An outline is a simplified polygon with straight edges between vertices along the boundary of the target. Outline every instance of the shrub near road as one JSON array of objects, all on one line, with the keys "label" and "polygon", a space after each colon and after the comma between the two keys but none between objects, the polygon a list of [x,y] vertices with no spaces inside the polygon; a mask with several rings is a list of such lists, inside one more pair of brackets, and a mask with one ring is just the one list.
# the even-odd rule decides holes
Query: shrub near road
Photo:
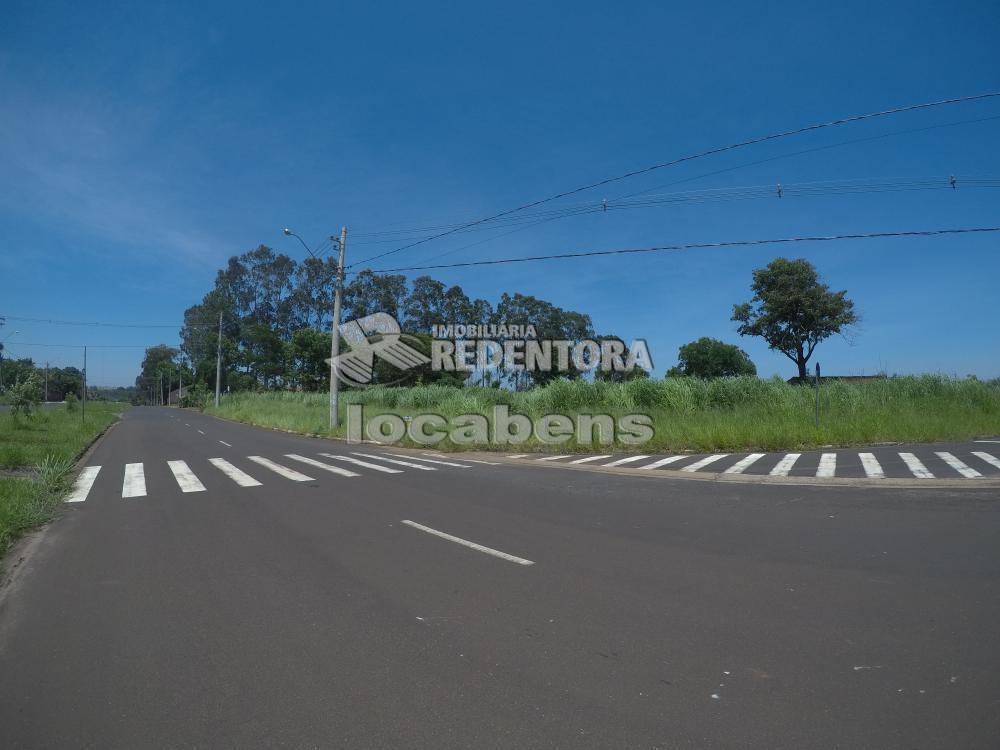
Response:
[{"label": "shrub near road", "polygon": [[84,421],[80,405],[35,411],[31,416],[16,416],[10,412],[0,413],[0,556],[25,531],[51,519],[59,507],[72,473],[73,461],[93,440],[96,436],[113,422],[124,407],[122,403],[88,402]]},{"label": "shrub near road", "polygon": [[[404,415],[432,412],[448,417],[469,413],[489,415],[494,405],[507,404],[512,411],[529,415],[599,413],[618,415],[639,413],[652,415],[656,437],[638,448],[642,451],[783,449],[882,442],[923,442],[964,439],[1000,433],[1000,381],[925,376],[894,378],[864,383],[824,382],[821,388],[821,426],[814,427],[815,392],[811,387],[749,377],[703,380],[694,378],[642,379],[624,383],[559,381],[521,393],[492,388],[440,386],[378,387],[345,393],[344,402],[365,404],[367,416],[389,412]],[[226,395],[219,409],[209,408],[209,412],[248,423],[314,434],[327,434],[327,395],[320,393],[270,392]],[[570,442],[562,447],[582,450],[598,447]],[[456,449],[449,441],[442,441],[436,448]]]}]

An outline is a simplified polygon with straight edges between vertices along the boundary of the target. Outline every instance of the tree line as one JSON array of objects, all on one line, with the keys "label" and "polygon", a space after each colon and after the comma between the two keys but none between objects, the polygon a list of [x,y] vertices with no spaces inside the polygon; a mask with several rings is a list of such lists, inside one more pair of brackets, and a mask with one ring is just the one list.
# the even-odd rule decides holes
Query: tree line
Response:
[{"label": "tree line", "polygon": [[[329,382],[330,333],[337,260],[309,258],[299,262],[264,245],[230,259],[201,301],[185,310],[180,349],[163,345],[148,348],[135,386],[142,393],[156,392],[156,400],[166,402],[165,394],[180,381],[214,390],[220,325],[223,390],[289,389],[322,390]],[[621,339],[614,335],[597,335],[590,315],[566,309],[534,296],[504,292],[495,302],[469,297],[459,285],[447,285],[425,274],[410,281],[403,275],[364,270],[354,274],[343,290],[342,321],[354,319],[382,311],[398,319],[404,330],[427,343],[433,324],[533,324],[540,339],[583,340]],[[731,320],[739,324],[737,334],[758,337],[795,363],[800,379],[807,376],[807,364],[818,343],[859,320],[845,291],[832,292],[808,261],[777,258],[765,267],[754,271],[751,286],[754,296],[749,302],[734,305]],[[680,347],[677,366],[668,370],[668,376],[720,377],[756,374],[755,366],[743,350],[731,344],[704,337]],[[472,376],[481,384],[521,387],[542,385],[556,378],[581,378],[582,372],[481,372]],[[463,383],[467,373],[432,372],[427,366],[406,372],[407,384],[436,382]],[[399,382],[400,373],[377,361],[374,382]],[[607,379],[646,376],[639,369],[631,374],[597,372],[594,376]]]}]

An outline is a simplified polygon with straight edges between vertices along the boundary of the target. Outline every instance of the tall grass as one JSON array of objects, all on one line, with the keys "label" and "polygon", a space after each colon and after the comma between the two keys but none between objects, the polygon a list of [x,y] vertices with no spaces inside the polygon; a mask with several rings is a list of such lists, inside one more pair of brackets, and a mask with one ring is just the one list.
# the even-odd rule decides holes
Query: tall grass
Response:
[{"label": "tall grass", "polygon": [[58,409],[39,411],[29,417],[16,417],[9,413],[0,413],[0,556],[25,531],[51,519],[59,509],[71,475],[75,457],[91,443],[98,434],[112,423],[125,405],[103,402],[88,404],[85,420],[81,410]]},{"label": "tall grass", "polygon": [[[407,387],[377,387],[343,394],[342,403],[365,404],[367,416],[390,412],[405,416],[428,411],[451,417],[466,413],[491,416],[494,405],[505,404],[514,412],[536,417],[546,414],[646,414],[653,418],[655,436],[641,450],[699,450],[778,449],[888,442],[919,442],[968,439],[977,435],[1000,434],[1000,380],[985,381],[928,375],[899,377],[865,383],[827,382],[821,386],[821,423],[818,429],[814,425],[815,392],[811,386],[791,385],[777,378],[767,380],[751,377],[711,380],[680,378],[638,380],[622,384],[559,380],[547,386],[517,393],[499,389],[434,385]],[[325,393],[232,393],[210,412],[249,423],[314,434],[328,434],[328,397]],[[438,448],[455,449],[449,441],[443,441]],[[571,442],[564,447],[588,449]]]}]

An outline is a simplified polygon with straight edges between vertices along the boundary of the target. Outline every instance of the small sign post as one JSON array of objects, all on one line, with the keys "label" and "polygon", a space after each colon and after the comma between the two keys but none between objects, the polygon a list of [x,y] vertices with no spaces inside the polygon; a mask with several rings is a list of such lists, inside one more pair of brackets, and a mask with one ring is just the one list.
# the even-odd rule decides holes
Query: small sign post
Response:
[{"label": "small sign post", "polygon": [[815,371],[815,427],[818,429],[820,425],[820,365],[817,361]]}]

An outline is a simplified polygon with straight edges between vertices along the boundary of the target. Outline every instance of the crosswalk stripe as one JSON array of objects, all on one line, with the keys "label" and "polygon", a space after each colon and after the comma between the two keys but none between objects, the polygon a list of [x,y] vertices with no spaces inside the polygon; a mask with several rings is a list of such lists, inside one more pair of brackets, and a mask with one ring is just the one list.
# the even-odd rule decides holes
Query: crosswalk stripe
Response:
[{"label": "crosswalk stripe", "polygon": [[980,472],[964,463],[950,452],[936,452],[936,455],[946,462],[951,468],[955,469],[958,473],[967,478],[975,478],[983,476]]},{"label": "crosswalk stripe", "polygon": [[86,500],[102,466],[86,466],[78,476],[74,484],[72,492],[66,499],[65,502],[81,502]]},{"label": "crosswalk stripe", "polygon": [[473,468],[465,464],[457,463],[413,456],[402,454],[389,454],[391,455],[412,460],[444,465],[461,468]]},{"label": "crosswalk stripe", "polygon": [[638,467],[640,470],[648,470],[655,469],[674,462],[688,458],[688,456],[680,455],[672,456],[657,460],[652,463]]},{"label": "crosswalk stripe", "polygon": [[247,456],[248,460],[252,461],[288,479],[295,481],[316,481],[311,477],[262,457],[258,456]]},{"label": "crosswalk stripe", "polygon": [[215,466],[238,485],[244,487],[260,486],[261,483],[232,464],[224,459],[220,458],[209,458],[209,462]]},{"label": "crosswalk stripe", "polygon": [[630,456],[616,460],[607,464],[602,464],[603,467],[615,467],[645,459],[651,457],[648,455],[638,455],[634,456]]},{"label": "crosswalk stripe", "polygon": [[730,454],[713,454],[715,455],[708,456],[687,466],[681,468],[681,471],[692,472],[698,471],[708,465],[728,456]]},{"label": "crosswalk stripe", "polygon": [[369,458],[407,467],[427,471],[435,471],[438,470],[434,467],[416,463],[389,458],[379,455],[360,453],[355,452],[353,455],[361,456],[365,458]]},{"label": "crosswalk stripe", "polygon": [[994,456],[985,452],[974,451],[972,454],[976,456],[982,460],[1000,469],[1000,460]]},{"label": "crosswalk stripe", "polygon": [[182,492],[187,493],[205,491],[206,489],[190,468],[186,462],[179,460],[175,460],[167,462],[170,469]]},{"label": "crosswalk stripe", "polygon": [[872,453],[863,452],[858,454],[867,477],[870,478],[885,478],[885,473],[880,463]]},{"label": "crosswalk stripe", "polygon": [[548,456],[536,459],[536,460],[541,461],[554,461],[566,458],[571,457],[571,454],[560,455]]},{"label": "crosswalk stripe", "polygon": [[125,465],[122,494],[122,498],[141,497],[146,495],[146,490],[143,463],[129,463]]},{"label": "crosswalk stripe", "polygon": [[753,453],[745,457],[726,469],[723,473],[728,474],[741,474],[750,466],[766,455],[761,453]]},{"label": "crosswalk stripe", "polygon": [[904,461],[911,472],[916,478],[925,479],[931,479],[935,478],[933,473],[929,471],[923,463],[912,453],[899,452],[899,456]]},{"label": "crosswalk stripe", "polygon": [[581,464],[612,457],[610,454],[608,455],[602,455],[590,456],[568,462],[568,463],[573,464]]},{"label": "crosswalk stripe", "polygon": [[802,455],[799,453],[790,453],[785,455],[771,471],[770,476],[787,476],[798,459]]},{"label": "crosswalk stripe", "polygon": [[829,478],[834,477],[836,473],[837,457],[837,453],[822,453],[816,473],[816,477],[823,478]]},{"label": "crosswalk stripe", "polygon": [[328,458],[344,461],[380,472],[393,474],[398,473],[403,473],[402,470],[387,467],[347,456],[324,453],[318,455]]},{"label": "crosswalk stripe", "polygon": [[336,474],[347,477],[357,477],[361,475],[357,473],[339,467],[324,463],[310,458],[295,454],[286,454],[286,457],[324,470]]}]

